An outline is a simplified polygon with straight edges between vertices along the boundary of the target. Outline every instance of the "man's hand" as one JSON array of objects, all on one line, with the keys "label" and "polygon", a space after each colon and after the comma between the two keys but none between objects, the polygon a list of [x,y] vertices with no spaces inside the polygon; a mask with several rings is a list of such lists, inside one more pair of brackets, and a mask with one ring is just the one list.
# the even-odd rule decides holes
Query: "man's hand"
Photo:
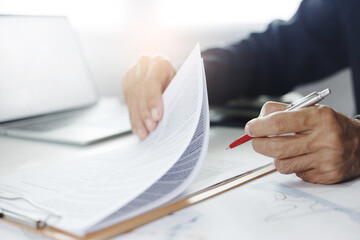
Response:
[{"label": "man's hand", "polygon": [[123,88],[126,100],[129,110],[130,119],[133,133],[138,135],[139,139],[145,139],[149,133],[151,131],[155,130],[159,121],[160,121],[163,115],[163,111],[162,94],[176,73],[175,70],[167,59],[159,55],[154,57],[144,56],[140,57],[136,64],[129,70],[123,78],[122,83]]},{"label": "man's hand", "polygon": [[278,171],[285,174],[295,173],[299,177],[306,181],[316,183],[327,184],[331,184],[354,178],[360,175],[360,121],[349,118],[342,114],[335,111],[328,107],[319,105],[308,107],[293,111],[281,112],[287,108],[285,104],[269,102],[264,105],[259,118],[254,119],[247,123],[245,130],[248,135],[255,137],[252,142],[253,148],[258,152],[264,155],[275,158],[274,162]]}]

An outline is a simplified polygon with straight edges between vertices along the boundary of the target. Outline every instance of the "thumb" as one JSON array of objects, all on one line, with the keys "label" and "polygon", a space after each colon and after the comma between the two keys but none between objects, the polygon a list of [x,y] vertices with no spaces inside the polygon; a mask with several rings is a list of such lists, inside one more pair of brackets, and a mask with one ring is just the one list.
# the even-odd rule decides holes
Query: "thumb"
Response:
[{"label": "thumb", "polygon": [[259,117],[263,117],[275,112],[282,111],[286,110],[288,105],[283,103],[268,101],[270,102],[266,102],[262,107],[261,111],[259,115]]}]

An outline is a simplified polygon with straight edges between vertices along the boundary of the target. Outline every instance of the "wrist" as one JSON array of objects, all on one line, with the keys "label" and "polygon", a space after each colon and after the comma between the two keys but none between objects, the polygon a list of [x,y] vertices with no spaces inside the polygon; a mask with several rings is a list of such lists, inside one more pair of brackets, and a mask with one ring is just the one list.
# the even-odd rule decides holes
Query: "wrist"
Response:
[{"label": "wrist", "polygon": [[[354,171],[358,173],[355,173],[355,177],[356,177],[360,176],[360,140],[358,140],[358,150],[355,152],[357,153],[356,156],[357,156],[355,162],[356,160],[357,164],[355,163]],[[353,118],[356,124],[356,134],[360,139],[360,114],[358,114],[353,117]],[[357,172],[356,170],[357,167]]]}]

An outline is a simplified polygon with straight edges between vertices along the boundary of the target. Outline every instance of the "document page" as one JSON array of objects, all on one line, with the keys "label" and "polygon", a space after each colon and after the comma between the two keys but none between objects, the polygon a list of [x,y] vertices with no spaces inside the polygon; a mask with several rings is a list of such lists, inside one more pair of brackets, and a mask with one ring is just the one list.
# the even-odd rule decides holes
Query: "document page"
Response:
[{"label": "document page", "polygon": [[[181,188],[177,191],[167,191],[166,188],[173,189],[181,186],[181,182],[186,182],[186,175],[190,177],[195,174],[196,160],[205,158],[208,134],[208,114],[207,97],[205,97],[204,78],[199,46],[197,45],[178,72],[163,95],[164,107],[164,116],[157,129],[145,141],[139,141],[135,136],[125,143],[112,151],[80,159],[70,159],[0,178],[0,195],[5,196],[22,196],[58,214],[62,217],[51,217],[46,220],[50,225],[78,235],[85,235],[91,227],[115,212],[131,203],[133,199],[149,200],[149,194],[155,194],[170,193],[175,196],[180,193]],[[35,208],[23,200],[12,201],[0,200],[0,207],[32,216],[43,218],[49,215],[42,210]],[[160,205],[166,199],[161,197]],[[152,185],[160,180],[157,184]]]},{"label": "document page", "polygon": [[337,240],[341,239],[352,240],[358,240],[360,235],[360,178],[351,181],[333,185],[326,185],[307,183],[294,175],[285,175],[275,172],[220,195],[210,200],[167,216],[159,220],[146,225],[129,233],[118,236],[113,240],[164,239],[176,239],[187,240],[202,239],[207,240],[230,239],[259,239],[293,240],[316,239]]},{"label": "document page", "polygon": [[[220,127],[214,127],[212,130],[212,134],[210,137],[209,149],[221,148],[221,150],[214,151],[208,155],[202,166],[200,171],[190,185],[183,194],[187,195],[219,183],[223,181],[243,174],[254,169],[258,168],[273,162],[272,158],[259,154],[254,151],[250,141],[237,148],[229,150],[225,150],[226,144],[227,143],[232,141],[232,139],[236,139],[236,135],[231,131],[235,131],[231,128],[226,128],[216,129]],[[239,135],[241,135],[245,132],[242,130],[237,130]],[[234,136],[233,138],[227,137],[228,141],[224,140],[224,136]],[[217,134],[221,131],[221,135]]]},{"label": "document page", "polygon": [[199,63],[203,71],[203,87],[204,91],[200,119],[195,133],[189,145],[181,157],[167,173],[158,181],[143,193],[118,211],[98,224],[91,228],[91,231],[99,230],[140,214],[166,203],[173,199],[187,189],[203,166],[207,154],[209,135],[209,112],[205,74],[202,59]]}]

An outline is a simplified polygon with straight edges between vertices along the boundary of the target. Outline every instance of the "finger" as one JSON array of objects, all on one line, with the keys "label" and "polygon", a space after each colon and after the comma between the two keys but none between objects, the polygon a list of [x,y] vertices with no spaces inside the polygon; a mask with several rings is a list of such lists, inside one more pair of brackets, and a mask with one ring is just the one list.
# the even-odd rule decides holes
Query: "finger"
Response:
[{"label": "finger", "polygon": [[261,154],[274,158],[286,158],[295,157],[301,155],[308,154],[315,151],[314,147],[316,146],[312,144],[314,137],[310,134],[299,134],[295,135],[291,135],[274,137],[256,138],[253,138],[252,145],[255,151]]},{"label": "finger", "polygon": [[[159,115],[162,111],[161,95],[161,91],[159,92],[155,91],[157,92],[154,93],[155,90],[153,86],[151,87],[147,87],[143,86],[140,91],[138,102],[138,107],[140,116],[142,120],[145,124],[148,131],[152,131],[156,128],[157,124],[157,120],[154,120],[154,115],[158,120],[159,116]],[[153,103],[155,98],[156,100],[160,97],[160,103],[158,103],[150,108],[148,108],[149,101]],[[157,97],[148,97],[152,94],[153,94]],[[157,93],[160,96],[156,96]],[[156,84],[160,85],[159,83]],[[160,106],[161,103],[161,108]]]},{"label": "finger", "polygon": [[139,138],[140,140],[144,140],[147,137],[148,133],[147,129],[144,124],[137,109],[134,109],[130,110],[130,119],[133,131]]},{"label": "finger", "polygon": [[138,91],[144,88],[144,82],[150,66],[152,58],[145,56],[141,56],[134,67],[125,75],[123,82],[123,87],[125,95],[125,98],[129,108],[129,113],[131,110],[130,120],[134,131],[142,140],[144,135],[143,127],[145,122],[146,129],[150,131],[155,129],[156,125],[151,119],[150,117],[145,117],[147,118],[141,116],[141,111],[139,104],[144,101],[141,97],[145,95]]},{"label": "finger", "polygon": [[312,129],[318,124],[316,120],[315,113],[318,108],[314,106],[287,112],[276,112],[268,115],[264,117],[254,119],[250,121],[246,124],[245,130],[247,134],[253,137],[262,137],[274,135],[279,135],[289,133],[298,133],[307,131]]},{"label": "finger", "polygon": [[135,78],[137,69],[137,67],[135,65],[130,68],[130,69],[124,76],[122,80],[122,86],[123,92],[126,98],[127,93],[128,93],[132,83]]},{"label": "finger", "polygon": [[164,92],[167,87],[176,74],[174,67],[173,67],[168,59],[162,56],[160,56],[160,57],[154,66],[151,67],[155,67],[159,69],[159,71],[163,72],[166,77],[164,79],[163,77],[164,81],[162,85],[162,92]]},{"label": "finger", "polygon": [[316,183],[317,179],[317,175],[316,170],[312,169],[310,169],[305,171],[299,172],[298,173],[297,171],[296,176],[302,179],[307,182]]},{"label": "finger", "polygon": [[149,56],[143,55],[138,59],[136,67],[136,72],[135,79],[138,84],[142,84],[140,83],[144,81],[144,80],[148,71],[149,66],[151,62],[151,58]]},{"label": "finger", "polygon": [[122,85],[123,91],[127,105],[129,113],[129,117],[133,133],[136,134],[135,123],[134,117],[132,117],[133,115],[133,111],[137,111],[136,106],[137,108],[136,98],[132,98],[132,95],[136,93],[133,89],[135,84],[134,83],[136,71],[136,66],[134,66],[130,68],[130,69],[125,75],[122,80]]},{"label": "finger", "polygon": [[317,173],[316,172],[316,176],[314,173],[313,179],[311,179],[312,182],[322,184],[333,184],[341,182],[343,179],[344,181],[344,176],[336,171],[330,171],[332,172],[320,173],[321,174]]},{"label": "finger", "polygon": [[327,149],[322,149],[318,151],[313,153],[307,154],[293,158],[283,159],[275,159],[275,165],[278,171],[282,173],[287,174],[295,173],[301,178],[309,182],[316,183],[327,184],[331,184],[339,182],[346,178],[347,171],[341,165],[341,163],[337,162],[334,163],[332,158],[334,155],[337,160],[336,153]]},{"label": "finger", "polygon": [[259,117],[267,116],[268,115],[274,112],[282,111],[286,110],[286,109],[288,105],[283,103],[274,102],[270,101],[267,101],[262,107]]},{"label": "finger", "polygon": [[275,159],[274,162],[276,168],[280,173],[285,174],[289,174],[302,172],[307,171],[313,169],[315,169],[316,163],[317,157],[318,159],[318,154],[314,153],[309,153],[311,154],[307,154],[299,156],[289,158],[281,159]]},{"label": "finger", "polygon": [[315,169],[311,169],[311,170],[296,173],[297,176],[302,179],[308,182],[322,184],[334,184],[339,182],[343,179],[335,172],[328,172],[324,173],[320,172]]},{"label": "finger", "polygon": [[133,132],[135,134],[142,140],[145,139],[148,134],[147,128],[145,127],[144,123],[141,118],[139,113],[138,102],[138,98],[136,92],[135,87],[131,87],[133,88],[130,88],[128,94],[126,94],[126,100],[128,105],[129,113],[130,120]]},{"label": "finger", "polygon": [[158,60],[152,63],[150,67],[144,83],[143,94],[142,93],[143,98],[141,102],[142,103],[140,107],[143,115],[142,116],[144,120],[149,118],[153,121],[157,122],[162,118],[163,114],[163,109],[162,94],[175,74],[175,71],[169,62],[161,57],[161,60]]}]

